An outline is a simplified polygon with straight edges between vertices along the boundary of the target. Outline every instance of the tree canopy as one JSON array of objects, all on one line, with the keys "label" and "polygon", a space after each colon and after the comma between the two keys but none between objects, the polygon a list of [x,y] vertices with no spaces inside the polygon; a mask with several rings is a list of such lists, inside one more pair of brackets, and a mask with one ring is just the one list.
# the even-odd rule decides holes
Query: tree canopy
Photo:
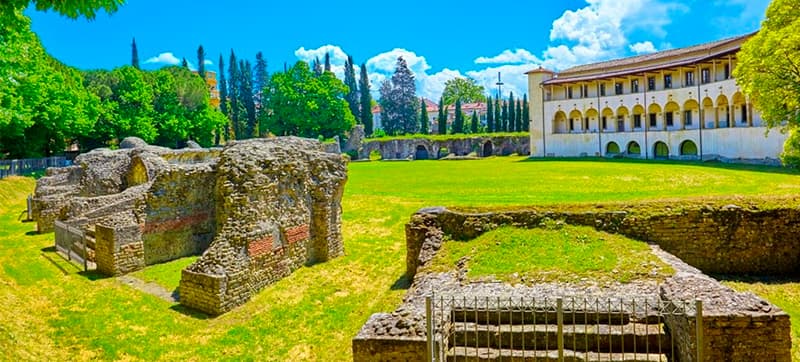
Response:
[{"label": "tree canopy", "polygon": [[379,90],[380,94],[380,103],[382,110],[381,119],[386,133],[391,135],[402,134],[412,134],[417,132],[419,124],[418,119],[416,88],[414,77],[406,62],[402,57],[398,57],[396,69],[391,78],[383,82]]},{"label": "tree canopy", "polygon": [[761,30],[746,42],[737,56],[739,61],[734,71],[737,82],[748,95],[761,114],[762,119],[771,127],[785,126],[792,131],[792,135],[785,145],[784,162],[800,164],[800,158],[791,155],[799,155],[800,137],[796,132],[800,122],[800,51],[800,0],[773,0],[769,6]]},{"label": "tree canopy", "polygon": [[455,104],[456,100],[460,99],[462,103],[468,103],[481,102],[485,101],[484,91],[484,87],[477,84],[475,80],[470,78],[454,78],[445,82],[445,87],[442,96],[446,105],[450,105]]}]

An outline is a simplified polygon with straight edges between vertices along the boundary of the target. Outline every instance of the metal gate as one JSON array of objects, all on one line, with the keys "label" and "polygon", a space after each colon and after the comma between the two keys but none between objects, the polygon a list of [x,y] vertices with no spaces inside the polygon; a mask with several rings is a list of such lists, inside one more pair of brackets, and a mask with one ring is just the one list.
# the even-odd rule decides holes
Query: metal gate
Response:
[{"label": "metal gate", "polygon": [[64,258],[77,264],[82,265],[85,271],[89,270],[88,251],[85,232],[79,228],[74,227],[60,221],[56,220],[54,224],[55,240],[55,245],[56,249]]},{"label": "metal gate", "polygon": [[[677,361],[682,356],[691,356],[691,360],[702,361],[702,303],[698,301],[665,301],[655,297],[618,298],[598,297],[518,297],[430,296],[426,298],[427,355],[431,361],[475,361],[479,360],[528,361],[589,361],[593,360],[622,361]],[[668,319],[689,321],[690,317],[694,322],[694,343],[676,343],[676,337],[664,322]]]}]

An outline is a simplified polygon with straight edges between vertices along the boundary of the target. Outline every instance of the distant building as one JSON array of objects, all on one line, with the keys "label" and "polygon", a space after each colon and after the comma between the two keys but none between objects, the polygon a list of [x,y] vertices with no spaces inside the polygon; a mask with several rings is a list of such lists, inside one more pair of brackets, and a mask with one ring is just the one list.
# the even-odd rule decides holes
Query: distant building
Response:
[{"label": "distant building", "polygon": [[[210,98],[210,105],[216,108],[219,108],[220,102],[220,97],[219,90],[217,87],[217,81],[216,72],[207,70],[205,72],[205,81],[207,86],[209,90]],[[192,73],[198,74],[197,70]]]},{"label": "distant building", "polygon": [[753,34],[749,34],[694,46],[598,63],[577,66],[557,73],[541,68],[527,72],[530,98],[531,155],[563,157],[590,155],[621,155],[644,158],[707,158],[752,159],[779,158],[786,135],[774,129],[768,133],[759,113],[732,77],[740,47]]}]

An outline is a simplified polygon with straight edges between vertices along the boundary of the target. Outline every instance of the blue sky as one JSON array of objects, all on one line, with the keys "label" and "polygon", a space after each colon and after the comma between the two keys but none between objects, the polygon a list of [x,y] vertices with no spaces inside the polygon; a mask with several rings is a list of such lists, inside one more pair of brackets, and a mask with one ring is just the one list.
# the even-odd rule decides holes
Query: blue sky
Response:
[{"label": "blue sky", "polygon": [[291,64],[299,59],[310,60],[327,52],[331,54],[335,71],[340,75],[346,53],[352,55],[356,63],[366,62],[374,91],[393,70],[397,56],[404,55],[417,79],[418,94],[437,100],[447,79],[467,76],[492,89],[499,70],[506,85],[504,92],[526,93],[525,72],[541,65],[557,71],[575,65],[696,44],[750,32],[758,29],[769,0],[574,0],[552,1],[517,0],[501,1],[408,0],[399,2],[361,1],[338,2],[311,0],[274,2],[253,0],[241,1],[131,0],[112,15],[101,14],[94,21],[66,19],[54,13],[26,12],[32,19],[32,27],[50,53],[65,63],[82,69],[111,68],[130,63],[130,39],[136,39],[143,68],[154,69],[184,58],[195,64],[197,46],[202,44],[211,63],[206,68],[216,70],[219,55],[223,53],[226,63],[232,48],[239,57],[254,59],[256,52],[263,51],[271,71],[282,70],[284,62]]}]

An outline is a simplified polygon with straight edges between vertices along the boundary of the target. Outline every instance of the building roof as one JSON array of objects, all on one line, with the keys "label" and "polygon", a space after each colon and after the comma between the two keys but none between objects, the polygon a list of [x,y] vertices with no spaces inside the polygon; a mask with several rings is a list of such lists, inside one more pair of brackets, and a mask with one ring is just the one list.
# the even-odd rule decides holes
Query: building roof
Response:
[{"label": "building roof", "polygon": [[[555,84],[621,76],[652,71],[665,68],[689,65],[704,61],[719,56],[738,52],[743,42],[756,33],[752,33],[687,47],[662,51],[648,54],[577,66],[565,70],[557,74],[557,77],[543,82],[545,84]],[[535,70],[528,73],[539,71]]]}]

